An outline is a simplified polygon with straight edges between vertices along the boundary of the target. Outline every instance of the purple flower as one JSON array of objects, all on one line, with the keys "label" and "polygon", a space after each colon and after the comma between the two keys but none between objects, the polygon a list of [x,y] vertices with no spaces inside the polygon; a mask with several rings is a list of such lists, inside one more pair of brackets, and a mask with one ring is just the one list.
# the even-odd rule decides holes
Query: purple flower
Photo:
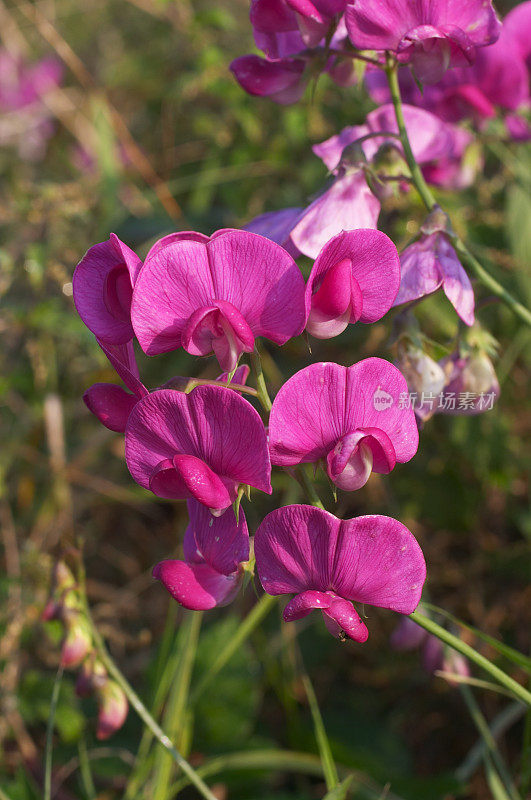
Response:
[{"label": "purple flower", "polygon": [[441,287],[462,320],[469,326],[474,323],[474,294],[469,278],[447,236],[442,230],[427,234],[422,234],[419,240],[405,249],[401,255],[401,282],[399,291],[393,304],[395,306],[418,299],[434,292]]},{"label": "purple flower", "polygon": [[131,323],[131,304],[133,288],[141,267],[141,262],[137,255],[112,232],[109,240],[91,247],[76,267],[73,278],[73,295],[76,308],[85,325],[105,344],[118,345],[125,344],[133,338],[133,329]]},{"label": "purple flower", "polygon": [[365,485],[372,471],[388,474],[398,462],[405,463],[415,455],[418,445],[418,432],[413,410],[400,408],[399,399],[401,394],[408,391],[405,379],[396,367],[379,358],[368,358],[348,368],[332,363],[318,363],[301,370],[285,383],[275,398],[270,416],[269,439],[272,463],[287,467],[324,460],[328,476],[342,490],[355,490]]},{"label": "purple flower", "polygon": [[239,84],[247,93],[255,96],[266,97],[282,105],[287,105],[297,102],[303,95],[305,88],[304,74],[306,63],[303,59],[287,58],[271,61],[252,54],[239,57],[231,62],[230,68]]},{"label": "purple flower", "polygon": [[277,59],[298,53],[309,47],[319,44],[329,32],[332,24],[345,10],[346,0],[275,0],[252,0],[250,14],[256,45],[272,59]]},{"label": "purple flower", "polygon": [[241,508],[237,524],[233,510],[229,510],[219,518],[214,518],[205,507],[194,501],[188,501],[188,508],[190,523],[186,531],[183,544],[184,560],[165,560],[156,565],[153,571],[154,577],[160,580],[172,596],[185,608],[193,610],[204,610],[226,605],[233,600],[240,586],[243,575],[241,564],[249,560],[249,537],[246,520]]},{"label": "purple flower", "polygon": [[[381,206],[379,200],[370,189],[363,169],[374,159],[382,146],[392,146],[401,154],[401,146],[397,138],[386,134],[398,132],[393,106],[388,104],[370,113],[364,125],[347,127],[338,134],[313,147],[314,152],[334,174],[332,184],[305,209],[291,208],[262,215],[247,226],[274,241],[313,258],[317,257],[320,251],[331,238],[342,232],[362,228],[376,229]],[[414,154],[419,164],[430,163],[454,154],[455,138],[450,127],[432,114],[412,106],[404,106],[404,115]],[[370,133],[370,138],[357,142]],[[382,136],[372,136],[380,132]]]},{"label": "purple flower", "polygon": [[88,388],[83,395],[83,399],[87,407],[100,421],[104,426],[113,431],[124,433],[130,413],[138,401],[149,392],[140,380],[132,341],[117,345],[106,345],[99,340],[100,346],[114,368],[125,384],[129,391],[125,391],[121,386],[107,383],[97,383]]},{"label": "purple flower", "polygon": [[189,394],[167,389],[158,390],[146,396],[135,405],[129,417],[125,435],[125,454],[128,467],[135,481],[158,496],[171,499],[195,499],[219,515],[236,499],[239,484],[248,484],[270,494],[272,490],[270,481],[271,469],[264,426],[257,412],[248,402],[231,390],[222,387],[198,386]]},{"label": "purple flower", "polygon": [[342,639],[344,635],[363,643],[368,637],[368,630],[353,606],[352,601],[390,609],[405,614],[411,614],[419,603],[426,574],[425,560],[419,545],[409,530],[398,521],[385,516],[373,515],[342,521],[326,511],[310,506],[294,505],[277,509],[266,516],[256,533],[255,550],[257,571],[265,591],[272,595],[296,594],[284,609],[283,617],[286,622],[306,617],[313,610],[320,609],[330,633]]},{"label": "purple flower", "polygon": [[[405,651],[412,650],[422,647],[423,653],[423,666],[429,672],[447,672],[469,677],[470,671],[467,660],[459,653],[449,647],[445,647],[440,640],[423,629],[410,619],[406,618],[401,620],[393,632],[390,639],[391,647],[398,651]],[[453,685],[454,681],[448,679],[449,683]]]},{"label": "purple flower", "polygon": [[135,285],[132,306],[132,323],[140,345],[149,356],[183,347],[191,355],[209,355],[213,350],[223,371],[234,370],[242,352],[253,352],[256,337],[263,336],[281,345],[302,332],[305,323],[304,280],[292,257],[282,248],[264,237],[245,231],[230,230],[219,232],[206,241],[181,239],[153,249],[147,257]]},{"label": "purple flower", "polygon": [[306,299],[308,319],[306,329],[317,338],[330,338],[339,334],[351,323],[358,322],[370,323],[381,319],[391,307],[400,283],[400,262],[395,245],[386,235],[376,230],[359,229],[352,231],[344,231],[329,241],[323,248],[314,264],[306,288]]},{"label": "purple flower", "polygon": [[424,83],[430,84],[438,82],[448,68],[468,65],[474,62],[477,47],[493,44],[499,36],[501,25],[489,0],[423,0],[413,3],[408,0],[356,0],[346,9],[346,23],[349,36],[354,46],[360,49],[394,51],[402,63],[411,63],[418,79]]}]

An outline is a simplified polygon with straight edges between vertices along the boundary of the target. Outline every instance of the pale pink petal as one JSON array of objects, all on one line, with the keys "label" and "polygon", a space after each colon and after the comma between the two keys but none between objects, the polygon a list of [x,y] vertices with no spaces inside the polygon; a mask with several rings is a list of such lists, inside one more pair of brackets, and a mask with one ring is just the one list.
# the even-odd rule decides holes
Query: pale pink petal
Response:
[{"label": "pale pink petal", "polygon": [[443,278],[442,282],[443,290],[462,320],[469,326],[473,325],[475,320],[474,308],[475,304],[473,289],[470,280],[455,251],[446,237],[440,235],[437,252]]},{"label": "pale pink petal", "polygon": [[369,190],[363,171],[348,173],[335,179],[331,186],[310,205],[292,231],[291,238],[297,248],[304,254],[313,258],[317,257],[322,247],[332,238],[343,231],[347,231],[359,228],[376,228],[380,209],[380,202]]},{"label": "pale pink petal", "polygon": [[434,235],[425,237],[407,247],[400,256],[401,266],[401,280],[400,287],[393,306],[397,306],[435,292],[442,285],[442,276],[434,245]]},{"label": "pale pink petal", "polygon": [[260,215],[244,226],[244,230],[261,235],[284,247],[291,256],[295,259],[300,254],[298,250],[292,242],[290,237],[291,231],[295,225],[304,209],[295,207],[283,209],[279,211],[269,212]]}]

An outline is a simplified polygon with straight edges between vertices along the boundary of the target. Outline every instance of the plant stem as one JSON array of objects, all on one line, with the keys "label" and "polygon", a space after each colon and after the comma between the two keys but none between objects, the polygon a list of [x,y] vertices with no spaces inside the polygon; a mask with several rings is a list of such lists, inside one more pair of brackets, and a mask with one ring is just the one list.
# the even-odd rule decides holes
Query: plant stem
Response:
[{"label": "plant stem", "polygon": [[510,691],[523,703],[531,707],[531,693],[489,660],[463,641],[446,630],[430,619],[416,610],[408,617],[421,627],[460,653],[488,673],[499,683]]},{"label": "plant stem", "polygon": [[[428,211],[433,211],[438,205],[424,178],[421,169],[416,160],[411,147],[405,123],[396,62],[391,55],[387,53],[386,71],[398,128],[406,160],[410,170],[412,178],[418,192]],[[505,303],[526,324],[531,325],[531,311],[520,303],[486,270],[469,250],[459,236],[452,231],[446,231],[455,249],[465,266],[469,268],[488,290]]]},{"label": "plant stem", "polygon": [[56,711],[60,693],[61,684],[63,673],[63,667],[61,663],[58,669],[54,683],[50,705],[50,709],[46,734],[45,755],[44,800],[51,800],[52,780],[53,739],[53,733]]},{"label": "plant stem", "polygon": [[228,641],[226,646],[222,649],[214,660],[208,671],[199,682],[192,692],[190,699],[190,706],[194,705],[206,688],[217,675],[252,632],[278,601],[278,597],[264,594],[253,607],[252,609],[239,626],[237,631],[233,637]]},{"label": "plant stem", "polygon": [[507,793],[511,800],[521,800],[520,796],[500,753],[488,724],[477,703],[471,690],[466,686],[461,685],[460,689],[472,719],[483,741],[485,747],[485,751],[491,759],[504,783]]},{"label": "plant stem", "polygon": [[315,692],[309,676],[305,670],[302,672],[302,680],[308,700],[313,720],[315,735],[319,749],[324,774],[328,792],[337,787],[339,780],[336,766],[333,757]]},{"label": "plant stem", "polygon": [[87,615],[91,625],[93,639],[100,659],[111,676],[122,688],[132,706],[145,724],[151,731],[160,744],[170,753],[176,763],[183,771],[205,800],[217,800],[214,795],[183,756],[179,752],[150,713],[121,672],[108,652],[101,636],[89,615],[87,610]]},{"label": "plant stem", "polygon": [[272,403],[268,393],[266,384],[262,369],[260,355],[256,348],[251,354],[251,362],[255,375],[257,386],[257,395],[265,411],[269,412],[272,407]]},{"label": "plant stem", "polygon": [[305,469],[304,465],[300,465],[295,469],[295,473],[297,480],[304,490],[311,505],[321,509],[326,510],[315,489],[314,485],[309,479]]}]

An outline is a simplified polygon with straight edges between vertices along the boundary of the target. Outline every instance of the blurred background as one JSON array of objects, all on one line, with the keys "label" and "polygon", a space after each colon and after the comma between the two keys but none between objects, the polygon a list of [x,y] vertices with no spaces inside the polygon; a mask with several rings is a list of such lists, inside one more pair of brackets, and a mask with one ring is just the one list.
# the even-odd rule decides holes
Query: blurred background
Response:
[{"label": "blurred background", "polygon": [[[311,145],[364,118],[373,107],[361,85],[339,90],[325,75],[311,97],[288,109],[244,94],[227,69],[232,58],[254,50],[246,0],[94,0],[87,5],[71,0],[0,2],[0,192],[0,479],[3,564],[0,585],[0,786],[9,800],[42,798],[44,736],[62,636],[58,623],[41,623],[54,560],[75,532],[83,538],[89,597],[94,617],[112,653],[140,695],[150,703],[166,668],[166,727],[196,767],[229,752],[235,759],[209,778],[221,800],[304,800],[325,795],[324,782],[308,767],[296,772],[246,762],[246,752],[287,750],[316,755],[307,701],[293,655],[294,636],[315,686],[336,760],[342,770],[357,772],[353,797],[418,799],[491,797],[481,770],[470,754],[479,738],[458,689],[425,671],[418,651],[397,654],[388,644],[397,616],[371,608],[370,639],[365,645],[339,644],[313,616],[292,631],[281,626],[276,608],[187,713],[172,717],[173,687],[190,635],[190,619],[150,577],[155,562],[178,554],[187,520],[184,504],[163,502],[134,485],[123,460],[123,437],[104,429],[82,404],[82,392],[95,381],[116,381],[113,370],[76,314],[72,299],[72,271],[88,247],[114,232],[142,256],[157,237],[174,230],[240,226],[264,211],[305,204],[326,180],[325,167],[311,152]],[[495,365],[502,391],[496,409],[477,417],[435,417],[424,425],[418,457],[382,480],[375,474],[364,489],[338,499],[338,516],[379,513],[397,516],[416,533],[429,565],[425,598],[525,653],[529,651],[529,549],[531,514],[525,477],[529,461],[531,335],[505,307],[488,303],[477,315],[500,343]],[[474,189],[441,195],[459,230],[500,281],[524,302],[530,303],[531,217],[529,145],[519,145],[495,154],[485,148],[485,168]],[[94,739],[94,702],[75,697],[73,676],[66,674],[60,690],[54,744],[54,798],[121,798],[135,770],[135,755],[143,729],[132,711],[123,729],[104,745]],[[353,326],[332,342],[313,342],[311,356],[302,337],[283,348],[267,350],[263,366],[273,392],[292,373],[314,360],[336,360],[346,365],[372,354],[390,359],[390,317],[371,327]],[[191,681],[193,687],[256,599],[251,585],[230,607],[205,614]],[[524,734],[524,718],[505,696],[486,690],[478,695],[485,717],[506,727],[499,746],[516,772]],[[420,304],[418,317],[438,357],[451,349],[457,332],[456,315],[440,293]],[[156,387],[176,374],[215,377],[216,367],[180,352],[151,360],[139,354],[140,371],[147,386]],[[8,98],[5,52],[30,68],[45,59],[43,100]],[[407,223],[422,221],[423,212],[413,192],[386,202],[380,224],[400,248],[409,238]],[[166,800],[180,789],[170,763],[155,755],[130,796]],[[246,512],[251,532],[272,504],[255,492]],[[280,475],[275,484],[277,505],[297,501],[297,486]],[[482,652],[496,660],[497,652],[482,644]],[[499,2],[502,15],[515,4]],[[184,788],[182,798],[197,796]]]}]

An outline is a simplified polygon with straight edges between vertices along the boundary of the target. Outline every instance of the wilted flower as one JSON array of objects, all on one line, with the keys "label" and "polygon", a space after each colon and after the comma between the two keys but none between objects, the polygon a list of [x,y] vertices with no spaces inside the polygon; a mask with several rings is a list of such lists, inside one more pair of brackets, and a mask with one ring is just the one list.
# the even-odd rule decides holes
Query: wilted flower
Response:
[{"label": "wilted flower", "polygon": [[307,319],[306,329],[316,338],[330,338],[339,334],[351,323],[357,322],[372,323],[382,318],[391,307],[400,283],[400,262],[395,245],[386,235],[376,230],[359,229],[352,231],[343,231],[324,246],[314,264],[306,287]]},{"label": "wilted flower", "polygon": [[419,603],[426,574],[425,560],[416,539],[403,524],[389,517],[373,515],[342,521],[326,511],[311,506],[293,505],[277,509],[266,516],[255,535],[255,550],[257,571],[265,591],[272,595],[291,594],[297,595],[285,606],[283,617],[286,622],[306,617],[312,610],[320,610],[331,633],[340,638],[346,636],[363,643],[368,637],[368,630],[353,606],[352,601],[390,609],[405,614],[412,613]]},{"label": "wilted flower", "polygon": [[232,601],[239,589],[244,574],[240,564],[249,560],[249,535],[243,510],[239,509],[239,519],[237,523],[233,510],[229,510],[219,518],[214,518],[206,508],[195,501],[188,501],[188,508],[190,523],[186,531],[183,544],[184,560],[165,560],[156,565],[153,571],[154,577],[160,580],[172,596],[185,608],[193,610],[204,610],[226,605]]},{"label": "wilted flower", "polygon": [[486,352],[479,349],[463,349],[458,348],[453,354],[441,360],[440,364],[446,376],[447,380],[439,413],[454,415],[476,415],[491,409],[500,394],[500,386],[492,362]]},{"label": "wilted flower", "polygon": [[393,305],[397,306],[420,298],[436,291],[441,287],[462,320],[469,326],[474,323],[474,296],[469,277],[462,266],[445,230],[445,219],[439,219],[441,212],[436,210],[427,219],[419,239],[404,250],[401,255],[401,284]]},{"label": "wilted flower", "polygon": [[181,240],[171,242],[149,253],[136,283],[132,306],[132,321],[139,343],[149,356],[183,347],[191,355],[207,355],[214,351],[222,370],[234,370],[242,352],[253,352],[256,337],[263,336],[281,345],[302,332],[305,323],[304,280],[295,262],[285,250],[264,237],[245,231],[230,230],[219,232],[206,241]]},{"label": "wilted flower", "polygon": [[288,467],[303,463],[312,463],[324,458],[328,476],[341,489],[354,490],[364,486],[373,471],[387,475],[398,462],[408,462],[416,453],[418,445],[418,432],[413,411],[400,405],[400,395],[408,391],[405,379],[396,367],[379,358],[368,358],[348,368],[332,363],[316,363],[298,372],[285,383],[275,398],[270,416],[269,438],[272,463]]},{"label": "wilted flower", "polygon": [[131,323],[131,304],[133,288],[141,267],[141,262],[137,255],[112,232],[109,240],[92,246],[77,266],[73,278],[73,296],[77,311],[85,324],[102,343],[116,345],[125,344],[133,338],[133,329]]},{"label": "wilted flower", "polygon": [[129,417],[125,437],[125,452],[127,464],[135,481],[158,496],[173,499],[189,499],[194,498],[217,514],[222,513],[236,498],[239,484],[247,484],[268,493],[272,492],[270,480],[271,469],[264,426],[259,415],[249,403],[230,389],[210,386],[197,386],[189,395],[169,389],[158,390],[146,396],[136,404]]},{"label": "wilted flower", "polygon": [[473,64],[476,54],[476,48],[492,44],[499,36],[501,25],[489,0],[423,0],[413,3],[408,0],[357,0],[347,6],[345,20],[350,39],[355,48],[395,52],[402,63],[410,63],[418,79],[423,83],[432,84],[439,81],[448,68]]}]

